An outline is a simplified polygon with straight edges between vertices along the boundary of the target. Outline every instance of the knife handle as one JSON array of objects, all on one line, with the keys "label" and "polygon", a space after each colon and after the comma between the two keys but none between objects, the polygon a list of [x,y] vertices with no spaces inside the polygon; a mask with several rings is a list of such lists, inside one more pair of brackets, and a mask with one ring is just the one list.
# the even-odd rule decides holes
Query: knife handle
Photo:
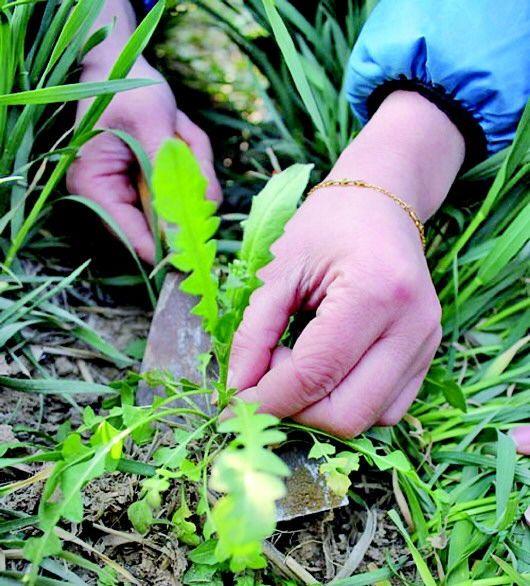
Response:
[{"label": "knife handle", "polygon": [[153,217],[152,210],[152,202],[151,193],[149,189],[146,181],[143,175],[140,175],[138,179],[137,185],[137,189],[140,199],[143,211],[148,223],[152,233],[154,233]]},{"label": "knife handle", "polygon": [[[152,202],[151,193],[145,178],[142,174],[139,174],[137,181],[137,189],[143,210],[148,222],[150,228],[153,234],[155,233],[153,223]],[[159,221],[159,229],[161,234],[163,234],[164,230],[163,222]],[[175,132],[174,137],[180,140],[183,140],[179,134]]]}]

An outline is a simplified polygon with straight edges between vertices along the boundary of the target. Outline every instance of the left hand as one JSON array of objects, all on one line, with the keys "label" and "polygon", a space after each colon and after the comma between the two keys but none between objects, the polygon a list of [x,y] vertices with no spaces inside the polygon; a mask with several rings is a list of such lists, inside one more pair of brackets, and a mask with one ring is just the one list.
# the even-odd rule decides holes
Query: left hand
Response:
[{"label": "left hand", "polygon": [[[221,189],[214,170],[212,150],[208,136],[182,112],[178,110],[172,91],[163,77],[141,57],[134,66],[129,77],[159,80],[159,84],[117,94],[106,109],[98,123],[98,127],[123,130],[139,141],[152,161],[163,142],[177,134],[190,146],[197,158],[202,170],[208,181],[207,197],[219,202],[222,196]],[[90,140],[81,150],[80,157],[73,163],[68,173],[67,182],[70,192],[84,196],[100,204],[117,222],[141,258],[147,262],[154,263],[154,241],[145,216],[138,206],[138,194],[131,172],[136,164],[136,159],[125,143],[111,133],[103,133]],[[84,66],[81,81],[100,81],[106,78],[107,66],[96,62]],[[89,104],[88,100],[79,103],[77,119],[83,115]]]}]

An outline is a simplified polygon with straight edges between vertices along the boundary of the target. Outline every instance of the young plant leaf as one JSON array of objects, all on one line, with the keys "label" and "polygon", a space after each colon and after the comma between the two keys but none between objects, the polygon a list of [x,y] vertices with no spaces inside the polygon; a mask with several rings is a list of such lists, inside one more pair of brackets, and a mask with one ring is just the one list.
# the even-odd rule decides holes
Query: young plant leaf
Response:
[{"label": "young plant leaf", "polygon": [[353,471],[359,469],[359,454],[344,451],[339,453],[335,457],[327,458],[325,462],[321,464],[319,469],[321,473],[325,475],[327,484],[332,492],[339,496],[343,497],[347,494],[348,490],[351,485],[351,481],[348,475]]},{"label": "young plant leaf", "polygon": [[427,385],[441,390],[447,402],[452,406],[464,412],[467,411],[466,399],[461,387],[453,379],[449,377],[447,371],[442,368],[435,367],[431,368],[426,378]]},{"label": "young plant leaf", "polygon": [[281,442],[286,436],[274,427],[279,421],[271,415],[256,413],[258,405],[239,402],[233,406],[235,417],[219,425],[219,431],[225,433],[237,433],[236,437],[215,461],[211,474],[210,485],[212,489],[225,494],[217,502],[212,511],[212,519],[219,539],[216,549],[216,555],[219,562],[230,560],[231,571],[238,572],[248,568],[256,569],[265,567],[266,562],[262,554],[262,541],[272,534],[276,525],[276,512],[275,501],[285,495],[285,487],[282,478],[289,474],[289,470],[283,461],[266,447]]},{"label": "young plant leaf", "polygon": [[147,533],[154,521],[153,513],[151,508],[145,498],[135,502],[130,505],[127,511],[127,515],[135,530],[142,535]]},{"label": "young plant leaf", "polygon": [[244,235],[239,256],[246,264],[249,275],[255,276],[258,270],[267,264],[273,257],[269,247],[283,234],[285,225],[295,212],[298,204],[306,188],[313,165],[295,164],[284,171],[272,177],[260,193],[253,198],[251,210],[248,219],[243,223]]},{"label": "young plant leaf", "polygon": [[156,159],[152,181],[155,207],[160,218],[169,224],[166,231],[166,237],[172,253],[171,262],[179,270],[191,274],[181,283],[181,291],[200,297],[200,302],[193,308],[193,313],[203,318],[204,329],[210,332],[214,329],[218,318],[217,298],[218,284],[212,273],[216,251],[216,243],[212,239],[219,225],[220,219],[214,216],[216,205],[205,198],[207,182],[190,148],[182,140],[170,139],[161,148]]}]

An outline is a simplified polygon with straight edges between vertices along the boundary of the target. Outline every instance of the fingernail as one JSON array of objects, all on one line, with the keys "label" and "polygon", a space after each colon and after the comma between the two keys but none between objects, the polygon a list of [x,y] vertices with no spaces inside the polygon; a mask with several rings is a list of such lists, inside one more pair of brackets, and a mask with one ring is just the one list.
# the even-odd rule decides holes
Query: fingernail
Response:
[{"label": "fingernail", "polygon": [[511,429],[509,433],[516,445],[519,450],[530,450],[530,426],[526,425]]}]

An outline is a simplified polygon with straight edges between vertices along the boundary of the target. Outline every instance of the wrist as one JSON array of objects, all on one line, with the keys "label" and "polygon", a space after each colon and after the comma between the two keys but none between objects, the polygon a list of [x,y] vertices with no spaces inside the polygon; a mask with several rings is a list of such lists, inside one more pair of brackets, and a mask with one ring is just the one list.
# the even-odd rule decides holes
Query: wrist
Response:
[{"label": "wrist", "polygon": [[86,69],[110,70],[123,48],[134,31],[136,27],[136,17],[129,0],[107,0],[93,26],[90,32],[93,32],[107,25],[111,25],[110,33],[106,39],[91,50],[85,57],[83,61],[83,68]]},{"label": "wrist", "polygon": [[364,180],[378,185],[392,192],[413,207],[422,221],[427,220],[439,207],[445,198],[464,159],[465,150],[463,137],[446,115],[430,102],[417,93],[400,91],[392,94],[383,102],[374,116],[340,157],[327,178],[334,179],[345,177]]}]

